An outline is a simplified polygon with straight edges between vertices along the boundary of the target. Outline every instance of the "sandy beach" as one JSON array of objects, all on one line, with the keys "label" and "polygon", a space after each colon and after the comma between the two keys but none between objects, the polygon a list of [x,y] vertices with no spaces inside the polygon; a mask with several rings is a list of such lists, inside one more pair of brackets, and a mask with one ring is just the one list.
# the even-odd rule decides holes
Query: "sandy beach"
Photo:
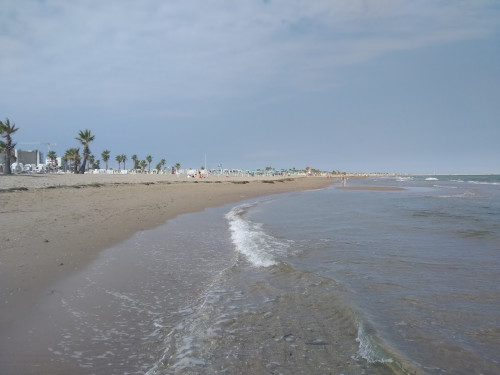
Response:
[{"label": "sandy beach", "polygon": [[[253,262],[235,262],[234,242],[229,247],[223,234],[228,223],[210,215],[223,209],[223,205],[280,193],[336,187],[347,191],[364,190],[386,191],[402,189],[394,186],[366,185],[355,179],[347,186],[339,186],[340,179],[325,177],[211,177],[198,179],[172,175],[54,175],[0,176],[0,204],[2,215],[0,258],[0,374],[65,374],[69,373],[98,374],[145,373],[152,369],[154,374],[172,373],[186,365],[185,373],[204,373],[205,365],[192,372],[188,367],[208,350],[207,368],[228,369],[229,373],[240,373],[243,365],[253,373],[267,373],[270,367],[279,366],[286,373],[296,361],[304,369],[339,368],[355,374],[365,364],[351,358],[358,351],[356,322],[351,312],[332,292],[339,285],[290,269],[253,267]],[[243,364],[238,358],[252,357],[262,351],[267,358]],[[285,213],[289,207],[300,207],[300,200],[282,207]],[[226,348],[233,348],[234,361],[226,357]],[[261,239],[267,239],[279,250],[279,244],[264,234]],[[190,343],[191,337],[198,337],[199,343]],[[201,212],[209,207],[222,208]]]},{"label": "sandy beach", "polygon": [[311,177],[291,178],[230,177],[196,179],[166,175],[87,175],[34,175],[0,176],[0,203],[2,220],[0,246],[0,331],[22,316],[21,312],[29,310],[45,290],[52,284],[80,270],[103,250],[128,238],[137,231],[153,228],[180,214],[199,211],[212,207],[260,196],[292,191],[323,188],[333,184],[332,178]]}]

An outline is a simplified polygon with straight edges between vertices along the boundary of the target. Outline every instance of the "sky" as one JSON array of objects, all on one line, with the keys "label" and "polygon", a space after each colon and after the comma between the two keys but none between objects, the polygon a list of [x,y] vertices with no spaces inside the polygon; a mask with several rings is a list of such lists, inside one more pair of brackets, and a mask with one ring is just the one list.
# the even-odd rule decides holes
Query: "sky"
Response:
[{"label": "sky", "polygon": [[178,163],[187,168],[215,167],[251,169],[264,168],[314,168],[328,171],[439,174],[500,173],[500,2],[496,0],[151,0],[0,0],[0,119],[8,118],[20,129],[13,137],[19,148],[47,150],[47,141],[60,157],[69,148],[80,146],[76,138],[80,130],[89,129],[96,138],[89,147],[97,159],[105,149],[111,151],[111,166],[116,168],[115,155],[125,154],[130,162],[133,153],[142,159],[151,154],[154,165],[164,158],[168,166]]}]

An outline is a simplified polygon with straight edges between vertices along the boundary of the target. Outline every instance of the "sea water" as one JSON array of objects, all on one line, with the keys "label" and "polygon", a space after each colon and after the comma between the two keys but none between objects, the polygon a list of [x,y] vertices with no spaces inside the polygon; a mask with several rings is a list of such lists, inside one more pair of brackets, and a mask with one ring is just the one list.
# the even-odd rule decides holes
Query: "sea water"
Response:
[{"label": "sea water", "polygon": [[500,176],[434,176],[429,177],[392,177],[349,180],[347,186],[393,186],[405,189],[388,191],[338,189],[338,183],[322,190],[280,194],[181,216],[154,230],[141,232],[125,243],[109,250],[87,270],[54,289],[69,320],[47,350],[60,362],[70,362],[84,373],[109,374],[139,373],[164,374],[499,374],[500,368]]},{"label": "sea water", "polygon": [[180,362],[172,349],[150,373],[269,373],[369,373],[500,374],[500,178],[496,176],[434,176],[430,177],[400,177],[356,180],[348,183],[363,186],[397,186],[406,190],[387,191],[330,189],[282,195],[235,206],[226,215],[234,249],[240,256],[236,263],[221,276],[216,290],[209,294],[184,334],[190,338],[192,363]]},{"label": "sea water", "polygon": [[500,180],[499,176],[434,176],[430,177],[392,177],[349,181],[347,185],[400,187],[405,189],[394,191],[337,189],[336,185],[324,190],[286,194],[236,205],[225,216],[232,246],[237,255],[232,265],[219,274],[213,288],[205,293],[189,320],[175,330],[176,341],[167,340],[168,349],[162,359],[150,370],[149,374],[188,373],[280,373],[315,374],[332,373],[359,374],[363,373],[500,374]]}]

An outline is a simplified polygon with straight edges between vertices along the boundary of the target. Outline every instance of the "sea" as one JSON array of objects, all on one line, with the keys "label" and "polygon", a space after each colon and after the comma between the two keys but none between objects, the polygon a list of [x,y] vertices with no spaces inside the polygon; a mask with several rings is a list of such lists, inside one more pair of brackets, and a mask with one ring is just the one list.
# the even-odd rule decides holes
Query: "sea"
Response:
[{"label": "sea", "polygon": [[[302,374],[500,374],[500,175],[439,176],[372,177],[345,180],[346,189],[335,179],[327,189],[278,194],[180,216],[155,229],[139,232],[127,241],[107,250],[87,269],[54,287],[45,309],[43,327],[53,333],[46,335],[45,356],[82,374]],[[380,187],[394,187],[402,189],[384,190]]]}]

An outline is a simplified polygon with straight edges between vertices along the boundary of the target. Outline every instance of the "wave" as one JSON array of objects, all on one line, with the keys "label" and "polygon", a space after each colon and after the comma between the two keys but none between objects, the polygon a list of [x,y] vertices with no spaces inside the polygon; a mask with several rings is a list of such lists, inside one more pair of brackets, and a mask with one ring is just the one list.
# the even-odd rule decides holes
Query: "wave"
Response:
[{"label": "wave", "polygon": [[165,335],[163,345],[164,351],[162,356],[145,375],[182,374],[204,373],[203,369],[208,365],[209,361],[206,350],[210,348],[210,342],[220,336],[234,319],[231,315],[231,312],[227,313],[223,301],[229,299],[232,303],[243,298],[240,292],[236,290],[234,286],[229,286],[225,281],[226,277],[234,271],[236,263],[225,269],[215,277],[202,294],[191,304],[180,308],[178,313],[184,317]]},{"label": "wave", "polygon": [[394,351],[388,350],[379,344],[377,334],[369,329],[350,304],[344,300],[343,291],[344,286],[331,279],[312,272],[303,271],[280,259],[293,251],[293,243],[275,238],[265,231],[262,224],[252,222],[245,216],[257,203],[236,206],[226,216],[236,250],[247,258],[250,262],[236,262],[221,272],[204,290],[201,296],[192,304],[178,311],[182,318],[164,334],[163,354],[146,375],[245,373],[326,373],[341,367],[346,373],[405,374],[410,366],[402,366],[403,361]]},{"label": "wave", "polygon": [[500,182],[490,181],[481,181],[469,180],[471,181],[466,181],[471,184],[484,185],[493,185],[497,186],[500,185]]},{"label": "wave", "polygon": [[438,198],[471,198],[476,196],[476,194],[472,192],[463,192],[465,193],[455,194],[443,195],[439,195]]},{"label": "wave", "polygon": [[291,241],[284,241],[276,238],[264,231],[261,223],[255,223],[243,217],[250,207],[256,206],[254,204],[245,204],[233,208],[226,216],[229,223],[231,234],[231,238],[235,246],[237,252],[242,254],[254,265],[258,267],[269,267],[277,264],[276,258],[280,256],[285,256],[290,248]]},{"label": "wave", "polygon": [[392,363],[395,361],[385,353],[383,352],[382,348],[375,343],[372,338],[372,335],[368,333],[363,323],[359,323],[358,330],[358,334],[356,340],[359,344],[359,348],[358,352],[360,356],[368,362],[373,364],[376,363]]},{"label": "wave", "polygon": [[376,366],[381,365],[390,370],[392,374],[417,375],[424,375],[424,372],[414,363],[403,356],[388,345],[380,342],[373,329],[368,327],[366,323],[360,322],[358,328],[358,335],[356,339],[359,345],[358,355],[369,363]]},{"label": "wave", "polygon": [[386,356],[381,349],[358,326],[354,311],[335,291],[339,286],[333,280],[321,277],[313,273],[302,272],[283,262],[271,268],[257,268],[247,263],[240,263],[225,272],[188,311],[183,320],[167,335],[164,345],[165,354],[146,375],[183,374],[257,373],[324,373],[334,368],[343,368],[347,373],[396,374],[405,373],[400,371],[386,371],[396,362]]},{"label": "wave", "polygon": [[236,266],[210,290],[189,310],[189,314],[168,334],[164,346],[166,350],[163,356],[146,375],[244,373],[325,373],[334,368],[342,368],[349,373],[369,373],[374,375],[401,374],[421,374],[420,370],[389,347],[380,344],[376,333],[359,320],[353,310],[335,291],[338,287],[335,282],[311,273],[301,272],[288,265],[281,263],[277,267],[265,268],[250,267],[259,275],[241,279],[242,267]]}]

